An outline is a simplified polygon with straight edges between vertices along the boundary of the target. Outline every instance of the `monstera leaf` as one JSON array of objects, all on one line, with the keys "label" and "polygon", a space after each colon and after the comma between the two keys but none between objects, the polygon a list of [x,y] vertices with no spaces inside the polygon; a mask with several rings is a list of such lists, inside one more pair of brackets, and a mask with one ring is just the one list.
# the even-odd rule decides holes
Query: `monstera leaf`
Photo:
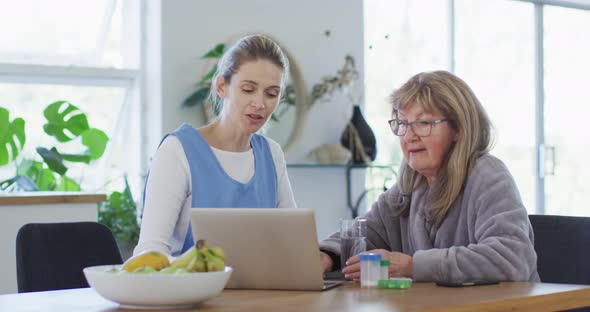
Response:
[{"label": "monstera leaf", "polygon": [[82,134],[82,144],[88,147],[88,151],[85,153],[90,155],[92,160],[96,160],[102,156],[106,148],[107,143],[109,139],[107,135],[102,131],[98,129],[94,128],[90,128]]},{"label": "monstera leaf", "polygon": [[23,191],[52,191],[56,189],[55,177],[53,171],[44,167],[44,163],[28,159],[24,159],[17,167],[17,174],[12,178],[0,182],[0,189],[5,190],[15,190],[15,189]]},{"label": "monstera leaf", "polygon": [[68,169],[63,163],[63,158],[54,146],[51,150],[42,147],[38,147],[36,150],[41,157],[51,170],[63,176]]},{"label": "monstera leaf", "polygon": [[44,112],[47,122],[43,127],[44,131],[49,135],[55,137],[60,142],[67,142],[79,136],[89,129],[88,121],[86,115],[77,107],[67,101],[57,101],[47,106]]},{"label": "monstera leaf", "polygon": [[61,176],[59,185],[57,187],[56,191],[65,191],[67,192],[80,191],[80,185],[77,183],[72,179],[64,175],[65,176]]},{"label": "monstera leaf", "polygon": [[76,162],[89,164],[93,160],[99,159],[104,154],[107,144],[109,140],[108,136],[101,130],[94,128],[90,128],[81,135],[82,140],[82,144],[88,148],[84,153],[78,154],[69,154],[59,153],[63,160],[71,162]]},{"label": "monstera leaf", "polygon": [[20,165],[17,170],[17,177],[27,177],[31,179],[36,185],[40,191],[53,191],[56,187],[56,180],[53,172],[51,169],[45,168],[43,162],[36,161],[28,159],[25,159]]},{"label": "monstera leaf", "polygon": [[95,128],[91,128],[81,134],[82,144],[89,148],[83,154],[62,154],[54,147],[50,150],[38,146],[37,151],[41,156],[50,169],[62,176],[68,168],[64,165],[63,161],[76,162],[89,164],[93,160],[100,158],[104,153],[109,137],[102,131]]},{"label": "monstera leaf", "polygon": [[60,153],[60,154],[65,161],[83,163],[89,164],[92,159],[92,155],[86,152],[87,153],[81,154],[64,154]]},{"label": "monstera leaf", "polygon": [[[38,187],[38,190],[43,191],[80,191],[80,185],[71,178],[65,175],[63,175],[57,178],[52,170],[45,167],[43,162],[31,160],[24,160],[19,167],[17,171],[17,177],[26,177],[31,178]],[[49,154],[57,152],[53,149],[49,150]]]},{"label": "monstera leaf", "polygon": [[26,176],[17,176],[0,182],[0,190],[6,190],[10,191],[14,190],[31,191],[40,191],[40,189],[30,177]]},{"label": "monstera leaf", "polygon": [[15,118],[11,123],[9,117],[9,112],[7,109],[0,107],[0,166],[5,165],[13,161],[24,147],[26,141],[25,128],[25,121],[21,118]]}]

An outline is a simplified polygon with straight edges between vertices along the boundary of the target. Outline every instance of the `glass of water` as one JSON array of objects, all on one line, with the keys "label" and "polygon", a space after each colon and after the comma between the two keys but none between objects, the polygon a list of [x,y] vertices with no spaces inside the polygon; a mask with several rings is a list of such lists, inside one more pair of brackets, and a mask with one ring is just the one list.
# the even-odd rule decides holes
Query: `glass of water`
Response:
[{"label": "glass of water", "polygon": [[358,218],[354,219],[340,219],[340,226],[341,252],[340,258],[341,260],[341,268],[346,267],[345,263],[350,257],[366,251],[367,225],[367,220],[364,218]]}]

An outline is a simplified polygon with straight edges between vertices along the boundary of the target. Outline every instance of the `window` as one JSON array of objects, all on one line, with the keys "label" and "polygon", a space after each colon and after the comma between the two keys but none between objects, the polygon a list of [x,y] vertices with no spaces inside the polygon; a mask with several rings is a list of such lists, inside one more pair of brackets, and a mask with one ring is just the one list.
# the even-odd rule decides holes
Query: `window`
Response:
[{"label": "window", "polygon": [[[535,206],[535,117],[534,62],[534,7],[529,3],[508,0],[496,1],[483,1],[455,0],[455,65],[455,73],[470,85],[486,110],[494,127],[495,145],[491,152],[505,163],[514,177],[526,207],[532,212]],[[501,15],[503,20],[500,24],[496,18]]]},{"label": "window", "polygon": [[589,138],[584,126],[588,108],[584,101],[586,73],[590,71],[590,36],[579,36],[580,32],[590,28],[590,4],[578,1],[509,0],[387,1],[365,1],[365,48],[366,105],[367,117],[378,138],[378,162],[399,164],[401,157],[398,144],[386,130],[385,123],[391,113],[385,96],[415,73],[436,69],[450,70],[467,81],[487,110],[494,125],[496,144],[492,152],[506,163],[515,179],[529,213],[577,215],[590,215],[583,207],[590,198],[590,188],[586,182],[590,176],[590,170],[584,165],[585,157],[590,150],[585,143]]},{"label": "window", "polygon": [[[59,143],[44,133],[42,127],[45,122],[42,111],[48,104],[60,100],[67,100],[82,110],[88,117],[90,126],[104,130],[110,139],[105,155],[90,166],[71,164],[68,176],[75,177],[84,191],[102,191],[122,188],[122,175],[126,172],[137,186],[140,182],[139,164],[141,141],[139,130],[140,114],[139,103],[141,67],[140,44],[140,0],[98,0],[92,1],[58,0],[49,2],[40,0],[24,0],[0,3],[0,12],[5,13],[0,20],[0,27],[4,30],[0,38],[0,106],[10,110],[10,120],[21,116],[26,122],[27,141],[21,157],[41,159],[34,149],[38,146],[50,148],[57,145],[60,151],[81,151],[80,147],[72,143]],[[0,167],[0,180],[14,176],[14,166]]]},{"label": "window", "polygon": [[590,196],[590,169],[586,163],[590,152],[590,132],[587,128],[590,109],[587,92],[588,84],[588,72],[590,72],[590,37],[586,35],[580,36],[580,32],[587,32],[590,28],[590,11],[548,6],[544,8],[544,32],[545,60],[544,64],[545,114],[545,141],[548,171],[545,177],[545,210],[547,214],[559,214],[590,215],[587,206]]},{"label": "window", "polygon": [[[447,24],[447,4],[443,1],[415,0],[393,1],[372,1],[365,1],[365,93],[366,97],[364,108],[365,116],[377,138],[377,157],[374,163],[383,164],[400,164],[402,157],[397,138],[393,135],[387,122],[391,117],[391,107],[389,97],[395,87],[399,86],[412,75],[420,71],[440,69],[448,69],[449,51]],[[366,189],[375,190],[368,194],[365,201],[368,209],[383,189],[382,180],[390,181],[391,172],[387,170],[369,170],[366,179]]]}]

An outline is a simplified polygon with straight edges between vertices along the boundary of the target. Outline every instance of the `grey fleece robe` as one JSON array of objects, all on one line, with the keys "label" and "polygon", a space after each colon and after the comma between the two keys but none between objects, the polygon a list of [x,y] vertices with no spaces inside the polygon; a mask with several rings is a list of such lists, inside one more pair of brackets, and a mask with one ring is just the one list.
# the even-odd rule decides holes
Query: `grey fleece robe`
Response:
[{"label": "grey fleece robe", "polygon": [[[425,221],[424,212],[430,207],[427,198],[428,187],[425,185],[412,192],[409,216],[395,216],[401,200],[399,189],[395,186],[383,193],[365,216],[367,220],[367,250],[378,249],[401,252],[413,257],[413,280],[418,281],[454,281],[459,282],[471,280],[529,281],[538,282],[537,264],[532,228],[515,183],[506,166],[498,159],[486,153],[477,160],[473,170],[467,180],[463,191],[457,199],[438,228]],[[320,242],[320,248],[340,256],[340,245],[339,232]]]}]

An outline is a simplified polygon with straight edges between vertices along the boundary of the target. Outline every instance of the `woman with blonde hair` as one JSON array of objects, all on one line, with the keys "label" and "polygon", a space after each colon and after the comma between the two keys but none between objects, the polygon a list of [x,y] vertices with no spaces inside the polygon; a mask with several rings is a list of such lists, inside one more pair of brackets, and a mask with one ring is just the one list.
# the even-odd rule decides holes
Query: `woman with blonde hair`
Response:
[{"label": "woman with blonde hair", "polygon": [[211,98],[222,107],[219,116],[210,124],[197,128],[185,124],[164,136],[154,157],[145,190],[144,209],[138,246],[134,249],[134,255],[149,250],[158,251],[177,256],[194,245],[190,223],[190,210],[205,207],[257,208],[296,207],[295,201],[287,173],[284,155],[278,143],[257,133],[266,123],[274,112],[285,89],[289,68],[289,62],[282,50],[275,42],[266,36],[257,34],[241,38],[226,51],[218,63],[217,71],[212,80]]},{"label": "woman with blonde hair", "polygon": [[[473,92],[463,80],[446,71],[436,71],[416,74],[391,95],[392,119],[388,121],[393,134],[399,137],[404,158],[396,185],[381,195],[367,214],[367,250],[381,254],[382,258],[390,260],[389,275],[393,277],[409,277],[417,281],[443,281],[460,282],[482,280],[521,281],[538,281],[532,228],[515,183],[504,163],[488,153],[491,147],[491,124],[483,107]],[[339,268],[340,239],[337,233],[320,243],[322,268],[327,272]],[[359,279],[359,259],[357,255],[347,260],[342,270],[346,278]]]}]

